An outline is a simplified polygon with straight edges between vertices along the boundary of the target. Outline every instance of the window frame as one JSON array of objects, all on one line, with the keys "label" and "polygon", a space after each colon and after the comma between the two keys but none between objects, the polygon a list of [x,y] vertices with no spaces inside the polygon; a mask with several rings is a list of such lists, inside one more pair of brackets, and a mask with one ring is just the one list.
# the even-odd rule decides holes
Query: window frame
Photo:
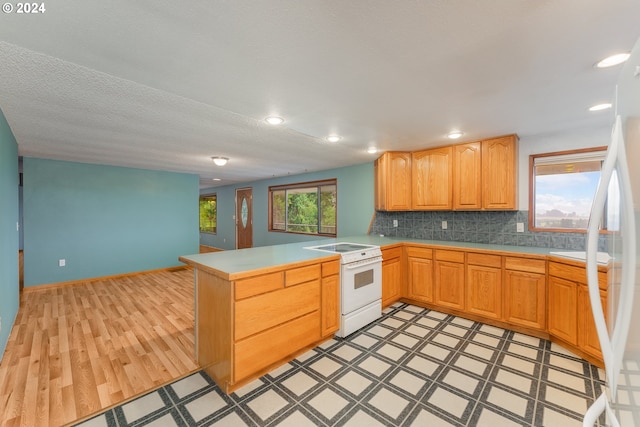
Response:
[{"label": "window frame", "polygon": [[[217,215],[218,211],[217,200],[217,193],[208,193],[206,194],[200,194],[199,197],[199,233],[203,233],[215,235],[217,234]],[[216,204],[216,223],[215,230],[213,231],[203,231],[202,226],[200,220],[201,220],[200,213],[200,203],[205,199],[212,199],[210,198],[215,198]]]},{"label": "window frame", "polygon": [[[567,156],[567,160],[571,160],[571,156],[578,158],[582,155],[586,154],[602,152],[603,158],[606,156],[607,146],[594,147],[545,153],[533,154],[529,155],[529,198],[528,227],[529,231],[538,232],[550,232],[579,233],[586,234],[586,228],[557,228],[535,227],[535,209],[536,203],[535,198],[536,194],[535,181],[535,159],[539,158]],[[601,231],[607,231],[604,227]]]},{"label": "window frame", "polygon": [[[338,185],[337,178],[332,178],[330,179],[320,180],[270,186],[268,188],[268,232],[274,232],[325,237],[337,237],[338,217],[338,205],[337,201],[338,195]],[[285,208],[285,229],[277,229],[273,227],[273,193],[276,191],[285,191],[285,201],[287,197],[287,191],[304,188],[316,187],[318,192],[320,192],[320,187],[334,185],[335,187],[336,200],[335,205],[335,229],[334,233],[320,233],[321,225],[321,209],[318,209],[318,233],[311,233],[287,230],[288,225],[286,215],[286,205]],[[318,197],[318,203],[320,204],[320,197]]]}]

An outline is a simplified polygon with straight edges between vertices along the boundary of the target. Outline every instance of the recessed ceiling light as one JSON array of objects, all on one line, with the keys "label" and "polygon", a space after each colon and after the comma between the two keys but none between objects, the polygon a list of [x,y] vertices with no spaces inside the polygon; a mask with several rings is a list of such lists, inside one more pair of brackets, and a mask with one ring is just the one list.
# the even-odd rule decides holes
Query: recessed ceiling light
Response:
[{"label": "recessed ceiling light", "polygon": [[211,180],[216,181],[221,181],[221,179],[219,178],[214,178]]},{"label": "recessed ceiling light", "polygon": [[212,157],[212,159],[217,166],[225,166],[229,159],[227,157],[215,156],[216,157]]},{"label": "recessed ceiling light", "polygon": [[341,136],[337,135],[330,135],[326,137],[326,139],[328,142],[335,143],[341,140],[342,138]]},{"label": "recessed ceiling light", "polygon": [[620,53],[608,57],[596,63],[595,66],[598,68],[604,68],[614,66],[622,63],[626,61],[630,57],[630,53]]},{"label": "recessed ceiling light", "polygon": [[367,151],[369,154],[373,154],[377,153],[377,149],[374,147],[369,147],[367,150]]},{"label": "recessed ceiling light", "polygon": [[446,136],[451,139],[456,139],[460,138],[463,134],[462,132],[458,131],[452,131]]},{"label": "recessed ceiling light", "polygon": [[596,105],[590,107],[588,110],[591,111],[599,111],[608,109],[612,107],[612,104],[610,103],[604,103]]},{"label": "recessed ceiling light", "polygon": [[265,118],[265,122],[272,125],[279,125],[283,123],[284,123],[284,119],[280,117],[276,116],[270,116]]}]

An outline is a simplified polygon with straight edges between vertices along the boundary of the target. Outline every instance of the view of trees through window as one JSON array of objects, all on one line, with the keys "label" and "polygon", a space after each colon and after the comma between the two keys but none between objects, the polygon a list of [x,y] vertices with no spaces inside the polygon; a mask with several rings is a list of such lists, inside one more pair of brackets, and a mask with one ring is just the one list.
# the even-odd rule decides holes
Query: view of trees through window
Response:
[{"label": "view of trees through window", "polygon": [[337,185],[335,180],[300,184],[296,184],[284,186],[270,187],[270,230],[297,233],[331,235],[336,236],[337,197],[336,192]]},{"label": "view of trees through window", "polygon": [[215,194],[212,195],[204,195],[200,196],[199,207],[199,216],[200,232],[211,233],[217,233],[217,198]]},{"label": "view of trees through window", "polygon": [[600,172],[604,156],[604,151],[582,150],[577,153],[551,153],[543,155],[532,156],[533,203],[530,205],[533,210],[533,225],[535,229],[548,229],[585,230],[588,224],[591,207],[600,176]]}]

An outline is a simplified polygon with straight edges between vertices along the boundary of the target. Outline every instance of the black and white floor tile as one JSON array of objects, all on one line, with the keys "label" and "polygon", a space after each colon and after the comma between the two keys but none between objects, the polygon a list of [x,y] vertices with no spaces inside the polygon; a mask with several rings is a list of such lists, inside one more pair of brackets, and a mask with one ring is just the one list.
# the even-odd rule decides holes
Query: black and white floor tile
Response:
[{"label": "black and white floor tile", "polygon": [[582,415],[603,389],[603,372],[558,346],[547,341],[415,306],[398,303],[385,310],[382,318],[344,339],[337,338],[328,341],[229,395],[224,394],[204,372],[199,372],[97,416],[79,425],[83,427],[194,426],[456,426],[582,426]]}]

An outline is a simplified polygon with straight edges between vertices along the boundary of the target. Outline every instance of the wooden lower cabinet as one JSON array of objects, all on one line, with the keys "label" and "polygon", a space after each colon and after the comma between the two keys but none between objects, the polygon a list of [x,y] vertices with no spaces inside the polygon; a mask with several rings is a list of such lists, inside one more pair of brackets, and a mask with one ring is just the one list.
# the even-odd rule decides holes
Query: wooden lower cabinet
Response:
[{"label": "wooden lower cabinet", "polygon": [[228,393],[284,362],[295,357],[298,353],[328,337],[339,328],[340,303],[339,259],[323,262],[301,263],[274,270],[258,271],[235,280],[226,278],[201,269],[196,269],[196,355],[198,363],[218,385],[221,389]]},{"label": "wooden lower cabinet", "polygon": [[502,319],[502,257],[498,255],[492,255],[473,253],[468,253],[467,257],[466,280],[466,311],[470,313],[497,320]]},{"label": "wooden lower cabinet", "polygon": [[394,248],[382,249],[382,255],[383,259],[382,266],[382,307],[384,308],[398,301],[402,296],[402,272],[403,268],[402,259],[402,247],[396,247]]},{"label": "wooden lower cabinet", "polygon": [[337,261],[327,262],[322,264],[321,306],[321,336],[326,337],[336,332],[340,326],[340,281],[339,270],[340,266]]},{"label": "wooden lower cabinet", "polygon": [[434,303],[434,298],[432,249],[409,246],[405,248],[407,271],[406,278],[406,294],[407,298],[418,301],[429,303]]},{"label": "wooden lower cabinet", "polygon": [[[588,289],[586,285],[578,285],[578,345],[581,350],[597,358],[602,359],[602,354],[593,316]],[[601,289],[600,292],[600,299],[606,319],[607,307],[607,292]]]},{"label": "wooden lower cabinet", "polygon": [[465,275],[464,252],[444,250],[436,249],[434,255],[435,260],[434,265],[434,303],[440,306],[458,310],[464,310],[465,306]]},{"label": "wooden lower cabinet", "polygon": [[[585,262],[566,260],[560,260],[556,258],[549,262],[549,279],[548,298],[549,302],[548,315],[548,329],[552,339],[557,338],[570,345],[569,348],[593,363],[602,366],[602,356],[593,318],[586,277]],[[601,303],[606,314],[607,300],[607,266],[598,266],[598,277]]]},{"label": "wooden lower cabinet", "polygon": [[518,326],[546,332],[546,298],[547,294],[546,271],[546,261],[542,259],[534,259],[515,257],[505,257],[504,286],[504,320],[509,323]]},{"label": "wooden lower cabinet", "polygon": [[577,295],[577,283],[556,277],[550,276],[548,283],[548,302],[549,306],[548,313],[548,327],[549,333],[573,345],[577,345],[577,318],[578,314]]}]

